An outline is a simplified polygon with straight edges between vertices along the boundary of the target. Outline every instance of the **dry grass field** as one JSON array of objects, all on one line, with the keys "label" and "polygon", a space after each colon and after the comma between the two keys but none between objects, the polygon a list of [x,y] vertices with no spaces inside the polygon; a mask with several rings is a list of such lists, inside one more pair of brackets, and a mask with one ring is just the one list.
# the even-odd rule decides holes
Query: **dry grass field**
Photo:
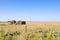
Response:
[{"label": "dry grass field", "polygon": [[[15,25],[15,24],[11,25],[9,23],[0,23],[0,40],[59,40],[60,39],[60,22],[27,22],[26,25]],[[51,34],[55,35],[55,33],[59,35],[58,37],[52,36],[52,37],[50,37]],[[9,33],[12,34],[12,36],[11,35],[8,35]],[[47,33],[45,33],[47,31]],[[7,34],[7,36],[5,36]],[[58,33],[59,33],[59,34]],[[45,36],[44,36],[45,35]],[[42,37],[41,36],[42,36]]]}]

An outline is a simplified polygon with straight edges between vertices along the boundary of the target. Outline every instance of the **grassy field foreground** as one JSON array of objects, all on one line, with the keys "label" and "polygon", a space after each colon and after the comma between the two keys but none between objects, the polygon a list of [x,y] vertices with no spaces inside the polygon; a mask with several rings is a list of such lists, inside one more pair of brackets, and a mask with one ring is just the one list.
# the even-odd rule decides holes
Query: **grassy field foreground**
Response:
[{"label": "grassy field foreground", "polygon": [[11,25],[7,23],[0,23],[0,40],[60,40],[60,22],[27,22],[27,24],[25,25],[14,25],[16,24]]}]

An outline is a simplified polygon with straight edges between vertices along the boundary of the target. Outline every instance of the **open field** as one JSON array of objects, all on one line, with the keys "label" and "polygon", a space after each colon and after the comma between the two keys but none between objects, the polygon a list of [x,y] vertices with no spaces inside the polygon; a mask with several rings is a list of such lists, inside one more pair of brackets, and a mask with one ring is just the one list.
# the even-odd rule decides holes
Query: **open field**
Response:
[{"label": "open field", "polygon": [[[60,39],[60,22],[27,22],[27,24],[25,25],[14,25],[16,24],[11,25],[8,23],[0,23],[0,40],[58,40]],[[9,35],[8,36],[9,33],[13,35],[14,36]],[[4,35],[6,35],[7,33],[7,36]],[[16,33],[16,31],[17,31],[17,32]],[[15,34],[14,35],[14,33],[15,33]],[[10,38],[11,39],[9,39],[9,38]]]}]

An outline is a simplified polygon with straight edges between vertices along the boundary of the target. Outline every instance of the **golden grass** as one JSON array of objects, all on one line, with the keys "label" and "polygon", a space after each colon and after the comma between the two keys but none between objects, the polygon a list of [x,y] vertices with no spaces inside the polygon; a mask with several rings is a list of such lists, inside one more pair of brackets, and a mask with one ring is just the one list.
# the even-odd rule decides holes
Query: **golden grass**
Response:
[{"label": "golden grass", "polygon": [[[18,38],[18,40],[25,40],[26,33],[25,30],[26,25],[27,27],[27,33],[30,33],[36,31],[37,28],[43,28],[41,29],[46,30],[50,29],[56,31],[60,31],[60,22],[27,22],[27,24],[25,25],[16,25],[12,24],[14,25],[9,25],[9,23],[0,23],[0,31],[4,31],[4,33],[10,32],[19,31],[21,32],[21,34]],[[38,34],[37,33],[37,35],[38,35]]]}]

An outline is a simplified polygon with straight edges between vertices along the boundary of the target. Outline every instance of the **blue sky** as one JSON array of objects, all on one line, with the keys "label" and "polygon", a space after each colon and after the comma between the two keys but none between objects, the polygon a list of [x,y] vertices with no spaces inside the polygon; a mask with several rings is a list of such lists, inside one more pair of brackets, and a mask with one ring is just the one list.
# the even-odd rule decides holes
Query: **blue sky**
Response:
[{"label": "blue sky", "polygon": [[0,0],[0,21],[15,20],[13,19],[17,20],[21,20],[32,21],[59,21],[60,23],[60,0]]}]

